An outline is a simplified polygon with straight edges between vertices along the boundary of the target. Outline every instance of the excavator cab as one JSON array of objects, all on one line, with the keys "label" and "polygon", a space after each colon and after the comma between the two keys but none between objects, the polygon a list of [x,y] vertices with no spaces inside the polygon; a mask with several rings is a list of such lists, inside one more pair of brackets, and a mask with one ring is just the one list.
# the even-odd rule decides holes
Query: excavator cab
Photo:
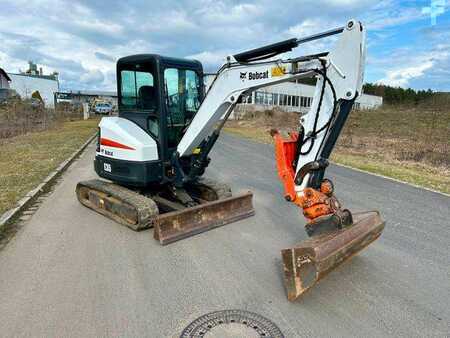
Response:
[{"label": "excavator cab", "polygon": [[154,54],[130,55],[117,61],[117,73],[119,117],[132,121],[145,131],[157,142],[161,161],[168,161],[195,115],[204,97],[203,70],[200,62],[196,61],[162,56]]}]

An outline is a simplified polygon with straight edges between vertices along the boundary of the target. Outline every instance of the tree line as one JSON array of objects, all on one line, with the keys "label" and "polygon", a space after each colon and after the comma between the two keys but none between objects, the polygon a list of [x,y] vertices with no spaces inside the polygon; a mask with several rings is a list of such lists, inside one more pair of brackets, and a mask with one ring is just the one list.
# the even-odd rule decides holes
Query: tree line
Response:
[{"label": "tree line", "polygon": [[426,90],[415,90],[410,88],[406,89],[399,87],[392,87],[387,85],[367,83],[363,87],[363,92],[366,94],[375,95],[383,97],[383,102],[387,104],[418,104],[431,99],[437,94],[430,89]]},{"label": "tree line", "polygon": [[[450,99],[450,93],[432,91],[431,89],[425,90],[416,90],[409,88],[394,87],[381,84],[367,83],[363,85],[363,93],[371,95],[374,95],[383,97],[383,103],[388,104],[395,105],[399,104],[400,105],[404,104],[409,105],[427,104],[434,103],[444,103],[448,104]],[[299,83],[310,85],[315,85],[317,80],[315,77],[296,80]]]}]

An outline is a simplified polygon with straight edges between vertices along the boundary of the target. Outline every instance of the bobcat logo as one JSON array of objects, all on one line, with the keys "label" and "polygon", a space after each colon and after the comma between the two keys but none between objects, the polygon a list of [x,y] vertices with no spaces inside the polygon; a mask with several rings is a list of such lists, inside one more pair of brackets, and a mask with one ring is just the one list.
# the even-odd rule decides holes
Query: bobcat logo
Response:
[{"label": "bobcat logo", "polygon": [[243,82],[246,78],[247,74],[247,72],[240,72],[240,78]]}]

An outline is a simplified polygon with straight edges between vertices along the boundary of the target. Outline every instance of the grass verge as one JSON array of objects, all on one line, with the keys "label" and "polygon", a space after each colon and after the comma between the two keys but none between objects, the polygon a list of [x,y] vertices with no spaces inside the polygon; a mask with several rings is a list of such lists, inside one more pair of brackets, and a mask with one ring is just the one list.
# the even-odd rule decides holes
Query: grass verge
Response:
[{"label": "grass verge", "polygon": [[[331,158],[333,162],[377,174],[397,179],[409,183],[450,194],[450,169],[443,167],[437,167],[421,163],[409,161],[400,161],[388,156],[384,157],[379,155],[378,156],[364,152],[355,152],[345,147],[338,144]],[[225,126],[224,131],[233,135],[250,139],[261,143],[272,144],[272,139],[268,132],[269,128],[258,127],[260,128],[241,126],[234,124]]]},{"label": "grass verge", "polygon": [[450,194],[450,172],[424,165],[413,163],[399,163],[368,158],[362,155],[356,155],[341,153],[338,151],[333,154],[331,159],[336,163],[346,165],[355,168],[374,173],[393,178],[419,186]]},{"label": "grass verge", "polygon": [[0,156],[0,214],[14,207],[16,203],[53,171],[59,164],[65,160],[95,133],[99,121],[97,118],[84,121],[78,121],[64,122],[49,130],[22,135],[11,138],[0,140],[0,145],[1,149]]}]

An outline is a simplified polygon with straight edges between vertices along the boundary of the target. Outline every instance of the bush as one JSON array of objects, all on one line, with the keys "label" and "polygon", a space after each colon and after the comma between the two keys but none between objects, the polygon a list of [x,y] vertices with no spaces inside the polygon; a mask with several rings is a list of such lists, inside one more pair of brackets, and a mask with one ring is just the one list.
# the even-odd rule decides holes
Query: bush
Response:
[{"label": "bush", "polygon": [[0,139],[8,138],[23,134],[30,132],[47,130],[54,127],[59,123],[68,120],[79,120],[83,118],[83,114],[81,109],[69,105],[59,106],[55,109],[46,108],[42,105],[33,104],[32,100],[22,100],[15,98],[17,99],[9,100],[0,105]]}]

